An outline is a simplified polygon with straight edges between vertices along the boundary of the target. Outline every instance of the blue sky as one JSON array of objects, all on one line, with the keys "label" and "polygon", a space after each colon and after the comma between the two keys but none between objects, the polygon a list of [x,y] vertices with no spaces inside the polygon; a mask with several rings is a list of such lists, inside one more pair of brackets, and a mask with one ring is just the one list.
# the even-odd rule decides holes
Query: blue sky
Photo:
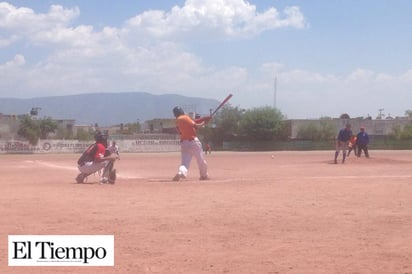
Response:
[{"label": "blue sky", "polygon": [[173,93],[188,96],[220,99],[233,92],[232,105],[247,108],[274,105],[274,80],[277,76],[276,107],[289,118],[317,118],[325,116],[336,117],[345,112],[352,117],[377,116],[378,110],[383,108],[386,115],[401,116],[412,107],[412,1],[400,0],[383,1],[359,0],[334,1],[330,0],[262,1],[227,0],[136,1],[82,0],[47,0],[43,1],[17,0],[0,3],[0,97],[28,98],[44,96],[99,92],[116,92],[141,91],[157,94]]}]

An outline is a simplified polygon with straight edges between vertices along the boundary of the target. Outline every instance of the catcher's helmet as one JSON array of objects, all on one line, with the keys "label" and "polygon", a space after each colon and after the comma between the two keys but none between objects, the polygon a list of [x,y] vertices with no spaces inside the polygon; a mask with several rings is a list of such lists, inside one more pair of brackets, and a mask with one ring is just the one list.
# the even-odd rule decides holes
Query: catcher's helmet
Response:
[{"label": "catcher's helmet", "polygon": [[184,113],[183,109],[180,107],[177,106],[173,108],[173,111],[174,115],[176,118],[180,116],[181,115],[185,114]]},{"label": "catcher's helmet", "polygon": [[103,134],[99,131],[95,131],[97,132],[95,133],[94,138],[97,143],[101,143],[106,146],[107,146],[107,136]]}]

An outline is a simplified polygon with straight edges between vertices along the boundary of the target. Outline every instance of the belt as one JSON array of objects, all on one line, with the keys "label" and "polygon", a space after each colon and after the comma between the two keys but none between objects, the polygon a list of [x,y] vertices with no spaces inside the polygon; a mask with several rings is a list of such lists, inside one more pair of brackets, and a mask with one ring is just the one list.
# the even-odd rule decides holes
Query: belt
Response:
[{"label": "belt", "polygon": [[196,137],[188,139],[181,139],[181,142],[186,141],[198,141],[198,138]]}]

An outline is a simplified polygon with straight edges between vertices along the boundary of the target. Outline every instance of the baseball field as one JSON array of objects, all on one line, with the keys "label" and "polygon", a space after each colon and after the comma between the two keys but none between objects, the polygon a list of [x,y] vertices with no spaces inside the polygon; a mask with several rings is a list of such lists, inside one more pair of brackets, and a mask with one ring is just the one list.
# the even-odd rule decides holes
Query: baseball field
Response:
[{"label": "baseball field", "polygon": [[[235,273],[412,273],[412,151],[370,151],[371,159],[357,158],[351,155],[344,164],[333,164],[333,150],[304,152],[214,152],[206,157],[211,181],[198,181],[197,164],[193,160],[188,179],[178,182],[171,182],[180,160],[180,153],[121,154],[121,160],[117,161],[118,179],[115,185],[99,184],[97,176],[91,176],[86,184],[76,184],[74,179],[77,174],[76,161],[79,154],[64,154],[0,155],[0,273]],[[115,267],[9,267],[7,259],[7,235],[115,235]]]}]

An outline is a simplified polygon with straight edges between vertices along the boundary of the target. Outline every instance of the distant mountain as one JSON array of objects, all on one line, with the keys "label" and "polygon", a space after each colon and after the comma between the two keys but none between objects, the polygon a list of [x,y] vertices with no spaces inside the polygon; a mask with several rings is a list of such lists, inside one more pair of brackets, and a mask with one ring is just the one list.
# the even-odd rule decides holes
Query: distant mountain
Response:
[{"label": "distant mountain", "polygon": [[202,115],[208,114],[210,109],[216,108],[220,101],[212,99],[208,99],[170,94],[160,95],[154,95],[142,92],[129,93],[100,93],[44,97],[32,98],[28,99],[6,98],[0,98],[0,113],[7,114],[24,114],[29,113],[32,108],[40,108],[38,116],[41,118],[46,117],[50,117],[54,119],[72,119],[76,120],[76,124],[92,124],[97,123],[103,126],[113,125],[123,123],[132,123],[138,120],[141,122],[148,120],[159,118],[173,118],[172,110],[174,106],[180,106],[187,112],[193,111]]}]

